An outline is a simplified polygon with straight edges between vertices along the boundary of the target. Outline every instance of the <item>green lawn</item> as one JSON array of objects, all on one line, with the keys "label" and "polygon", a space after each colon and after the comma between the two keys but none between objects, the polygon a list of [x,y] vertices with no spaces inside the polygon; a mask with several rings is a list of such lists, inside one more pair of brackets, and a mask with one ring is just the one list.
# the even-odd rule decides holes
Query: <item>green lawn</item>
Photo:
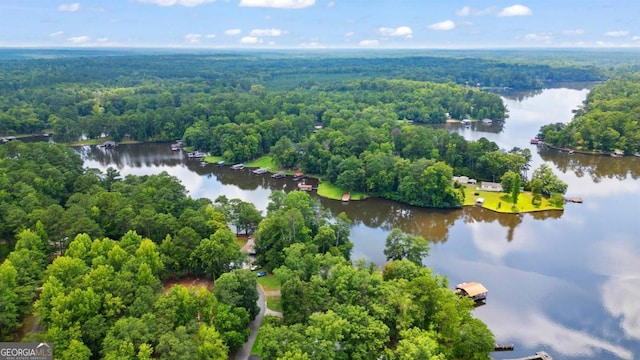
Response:
[{"label": "green lawn", "polygon": [[[343,193],[344,195],[347,191],[328,182],[321,182],[318,186],[317,194],[323,197],[335,200],[341,200]],[[364,200],[367,196],[366,194],[358,192],[351,192],[351,200]]]},{"label": "green lawn", "polygon": [[274,311],[281,312],[283,311],[282,306],[281,300],[281,296],[277,296],[273,295],[275,296],[267,296],[266,299],[267,304],[267,308]]},{"label": "green lawn", "polygon": [[[273,291],[280,290],[280,284],[278,280],[272,275],[274,274],[267,274],[266,276],[257,278],[257,281],[263,288],[266,291]],[[259,271],[263,271],[261,270],[256,270]]]},{"label": "green lawn", "polygon": [[278,170],[278,166],[273,160],[271,156],[263,156],[252,161],[245,163],[245,166],[250,167],[261,168],[265,168],[269,169],[270,172],[277,172]]},{"label": "green lawn", "polygon": [[478,190],[479,186],[475,185],[466,185],[464,206],[475,205],[477,198],[484,198],[484,203],[481,207],[502,213],[518,213],[551,210],[562,210],[562,207],[559,208],[551,204],[548,198],[542,197],[542,204],[538,206],[532,205],[532,198],[533,194],[530,192],[521,192],[518,198],[518,202],[515,208],[510,195],[503,192],[495,192]]},{"label": "green lawn", "polygon": [[202,160],[208,163],[218,163],[218,162],[223,160],[222,156],[207,156],[202,159]]}]

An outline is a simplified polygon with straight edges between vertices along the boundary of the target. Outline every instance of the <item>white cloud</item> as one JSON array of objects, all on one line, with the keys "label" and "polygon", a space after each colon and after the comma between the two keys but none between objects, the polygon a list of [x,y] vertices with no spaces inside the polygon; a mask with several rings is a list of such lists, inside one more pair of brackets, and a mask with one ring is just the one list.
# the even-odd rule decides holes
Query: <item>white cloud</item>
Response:
[{"label": "white cloud", "polygon": [[278,8],[299,9],[309,7],[315,5],[315,0],[241,0],[239,6],[244,7],[261,7]]},{"label": "white cloud", "polygon": [[240,42],[244,44],[256,44],[260,42],[260,39],[256,37],[252,36],[246,36],[241,38]]},{"label": "white cloud", "polygon": [[199,43],[202,38],[202,35],[200,34],[194,34],[190,33],[192,34],[186,34],[184,38],[185,42],[193,44],[198,43]]},{"label": "white cloud", "polygon": [[378,40],[363,40],[359,42],[360,47],[361,46],[376,46],[380,43],[379,42]]},{"label": "white cloud", "polygon": [[574,29],[572,30],[566,30],[562,32],[564,34],[562,35],[571,36],[575,36],[582,35],[585,33],[584,30],[580,29]]},{"label": "white cloud", "polygon": [[71,37],[67,39],[69,41],[75,44],[81,44],[90,41],[90,37],[85,35],[83,35],[81,36]]},{"label": "white cloud", "polygon": [[241,34],[241,29],[229,29],[224,32],[225,34],[226,35],[233,36]]},{"label": "white cloud", "polygon": [[327,3],[327,7],[331,8],[335,7],[336,3],[334,1],[330,1]]},{"label": "white cloud", "polygon": [[58,32],[54,32],[50,34],[49,33],[49,37],[58,37],[64,34],[64,32],[62,31],[56,31]]},{"label": "white cloud", "polygon": [[77,12],[80,8],[80,4],[78,3],[72,3],[70,4],[62,4],[58,6],[58,10],[64,12]]},{"label": "white cloud", "polygon": [[547,42],[551,41],[553,37],[551,33],[529,33],[531,34],[526,34],[524,37],[525,40],[532,41]]},{"label": "white cloud", "polygon": [[251,30],[249,35],[254,37],[267,36],[280,36],[285,33],[285,32],[280,29],[277,29],[273,28],[271,29],[255,29]]},{"label": "white cloud", "polygon": [[215,38],[216,36],[216,34],[211,33],[213,34],[208,34],[207,33],[206,38],[211,39]]},{"label": "white cloud", "polygon": [[610,37],[622,37],[627,36],[629,35],[629,31],[623,30],[619,30],[621,31],[613,31],[605,32],[604,35]]},{"label": "white cloud", "polygon": [[103,38],[98,38],[96,41],[100,43],[104,43],[108,41],[109,39],[106,37],[101,37]]},{"label": "white cloud", "polygon": [[177,5],[181,5],[187,7],[193,7],[201,5],[205,3],[215,2],[215,0],[136,0],[137,2],[153,4],[165,7]]},{"label": "white cloud", "polygon": [[400,36],[408,38],[412,38],[412,30],[410,27],[406,26],[401,26],[395,29],[393,28],[381,27],[379,30],[380,33],[386,36],[392,36],[396,37]]},{"label": "white cloud", "polygon": [[456,14],[459,16],[463,17],[468,16],[482,16],[487,15],[492,13],[496,11],[495,7],[490,7],[483,9],[475,9],[468,6],[464,6],[464,7],[458,10],[456,10]]},{"label": "white cloud", "polygon": [[467,16],[471,14],[471,7],[467,6],[464,6],[464,7],[456,11],[456,14],[459,16]]},{"label": "white cloud", "polygon": [[313,41],[312,42],[306,43],[301,43],[299,46],[302,48],[322,49],[326,47],[325,46],[317,42]]},{"label": "white cloud", "polygon": [[345,33],[345,35],[344,36],[348,38],[352,37],[356,34],[352,31]]},{"label": "white cloud", "polygon": [[531,9],[523,5],[517,4],[504,8],[500,13],[499,11],[498,16],[502,17],[521,16],[527,16],[532,15],[532,13]]},{"label": "white cloud", "polygon": [[446,31],[454,29],[456,26],[454,22],[450,20],[446,20],[441,22],[440,22],[429,25],[428,28],[432,30],[441,31]]},{"label": "white cloud", "polygon": [[640,41],[640,36],[634,36],[630,39],[633,41]]}]

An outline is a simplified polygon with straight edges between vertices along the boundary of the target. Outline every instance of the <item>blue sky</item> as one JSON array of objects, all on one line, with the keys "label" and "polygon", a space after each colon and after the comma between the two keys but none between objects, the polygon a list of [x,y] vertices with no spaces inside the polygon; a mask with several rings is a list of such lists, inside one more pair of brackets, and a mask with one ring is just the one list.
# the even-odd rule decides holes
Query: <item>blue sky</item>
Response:
[{"label": "blue sky", "polygon": [[257,0],[85,0],[62,2],[54,0],[0,0],[0,47],[153,47],[216,48],[428,48],[451,49],[531,47],[640,47],[640,0],[532,0],[517,2],[495,0]]}]

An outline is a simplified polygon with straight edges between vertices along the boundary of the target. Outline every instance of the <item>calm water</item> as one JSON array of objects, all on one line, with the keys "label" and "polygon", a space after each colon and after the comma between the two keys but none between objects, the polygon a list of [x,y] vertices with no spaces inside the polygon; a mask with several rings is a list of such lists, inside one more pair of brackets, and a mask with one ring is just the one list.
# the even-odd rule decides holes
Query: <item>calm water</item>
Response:
[{"label": "calm water", "polygon": [[[528,142],[543,123],[570,121],[573,110],[585,99],[589,90],[578,88],[546,89],[535,93],[523,93],[504,98],[510,115],[505,124],[477,125],[467,129],[450,123],[447,127],[469,139],[487,138],[507,149],[516,146],[533,150],[533,169],[546,162],[570,186],[567,195],[583,197],[584,204],[567,204],[565,211],[518,215],[501,215],[476,207],[453,211],[437,211],[415,208],[378,199],[346,204],[321,198],[323,205],[336,213],[344,210],[354,222],[350,236],[355,245],[352,258],[363,258],[381,264],[385,261],[383,253],[385,238],[395,226],[433,241],[431,255],[424,263],[448,277],[452,285],[466,281],[480,281],[489,289],[487,304],[476,309],[474,313],[490,327],[499,343],[513,343],[517,347],[514,352],[492,354],[496,359],[515,358],[544,350],[557,359],[640,359],[640,220],[640,158],[629,157],[621,159],[575,155],[537,148]],[[78,149],[85,159],[85,166],[104,170],[109,166],[117,167],[121,174],[155,174],[165,171],[181,180],[192,196],[214,199],[220,195],[252,202],[262,211],[266,208],[269,195],[273,189],[294,190],[296,184],[289,180],[278,180],[213,165],[201,166],[197,160],[188,160],[181,152],[172,152],[167,144],[146,144],[128,146],[120,145],[114,150],[103,150],[93,147]]]}]

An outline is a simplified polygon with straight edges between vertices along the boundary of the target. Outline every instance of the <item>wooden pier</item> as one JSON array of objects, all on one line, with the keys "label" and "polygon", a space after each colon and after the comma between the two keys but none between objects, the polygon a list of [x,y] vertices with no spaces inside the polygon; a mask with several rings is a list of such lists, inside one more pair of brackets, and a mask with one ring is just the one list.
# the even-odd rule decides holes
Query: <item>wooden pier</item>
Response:
[{"label": "wooden pier", "polygon": [[498,352],[499,351],[513,351],[514,349],[514,344],[495,344],[494,347],[494,351]]},{"label": "wooden pier", "polygon": [[504,359],[507,360],[553,360],[553,357],[547,353],[543,351],[540,351],[535,353],[537,354],[529,356],[520,358],[512,359]]}]

